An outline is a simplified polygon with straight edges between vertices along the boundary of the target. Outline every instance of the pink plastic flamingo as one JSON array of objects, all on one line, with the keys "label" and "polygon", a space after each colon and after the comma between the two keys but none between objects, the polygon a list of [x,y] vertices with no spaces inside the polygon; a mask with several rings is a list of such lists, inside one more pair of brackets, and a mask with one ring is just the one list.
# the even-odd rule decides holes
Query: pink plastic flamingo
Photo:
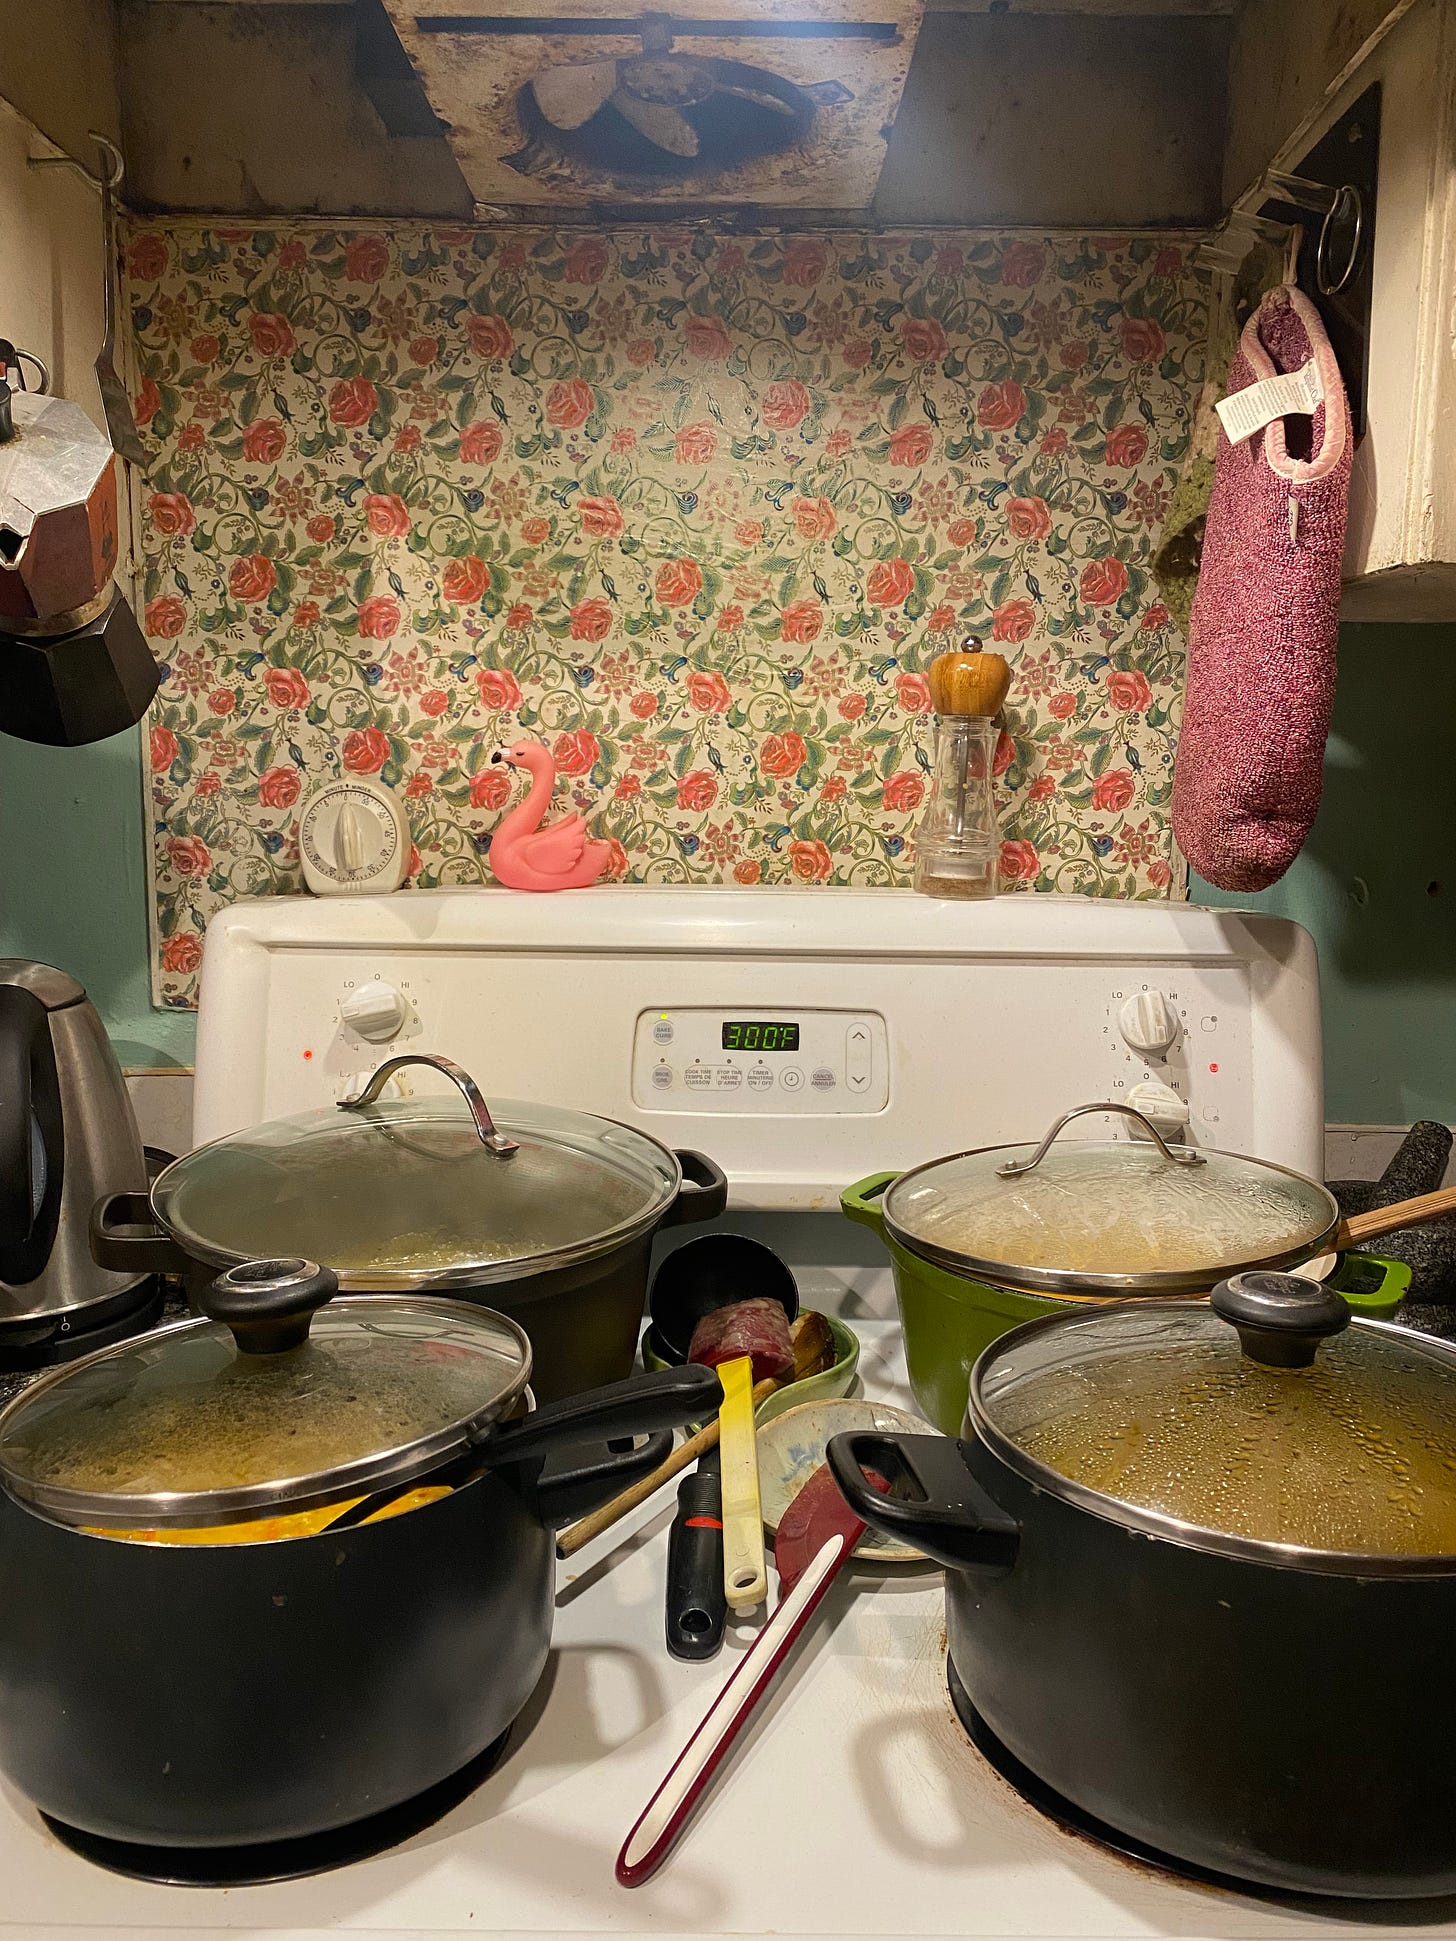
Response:
[{"label": "pink plastic flamingo", "polygon": [[587,839],[585,817],[577,812],[544,828],[540,826],[551,802],[555,781],[555,765],[549,751],[539,742],[523,739],[491,757],[527,771],[533,779],[524,799],[506,814],[494,833],[488,855],[493,872],[503,886],[520,890],[547,891],[590,886],[603,874],[612,854],[608,843]]}]

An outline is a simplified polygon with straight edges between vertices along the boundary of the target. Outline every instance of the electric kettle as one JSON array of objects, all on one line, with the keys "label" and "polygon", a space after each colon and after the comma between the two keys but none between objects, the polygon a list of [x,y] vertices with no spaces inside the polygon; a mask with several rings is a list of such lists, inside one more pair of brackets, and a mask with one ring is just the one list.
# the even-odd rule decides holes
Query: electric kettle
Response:
[{"label": "electric kettle", "polygon": [[65,1354],[67,1337],[95,1346],[108,1326],[132,1316],[154,1292],[149,1276],[100,1268],[91,1257],[89,1227],[92,1208],[103,1195],[147,1188],[147,1162],[123,1077],[101,1021],[80,983],[56,967],[17,959],[0,959],[0,1352],[50,1347]]}]

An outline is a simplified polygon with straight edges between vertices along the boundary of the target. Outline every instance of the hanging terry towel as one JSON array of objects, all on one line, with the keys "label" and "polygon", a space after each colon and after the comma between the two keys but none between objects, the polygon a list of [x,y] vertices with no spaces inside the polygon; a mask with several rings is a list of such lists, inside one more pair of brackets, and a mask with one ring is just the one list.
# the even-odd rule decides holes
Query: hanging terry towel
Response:
[{"label": "hanging terry towel", "polygon": [[1191,615],[1187,691],[1174,775],[1173,827],[1182,852],[1201,875],[1220,888],[1244,892],[1262,889],[1282,876],[1302,847],[1320,802],[1323,756],[1334,689],[1341,569],[1353,444],[1348,406],[1335,358],[1317,311],[1297,288],[1285,286],[1269,292],[1242,332],[1219,415],[1221,422],[1198,587]]}]

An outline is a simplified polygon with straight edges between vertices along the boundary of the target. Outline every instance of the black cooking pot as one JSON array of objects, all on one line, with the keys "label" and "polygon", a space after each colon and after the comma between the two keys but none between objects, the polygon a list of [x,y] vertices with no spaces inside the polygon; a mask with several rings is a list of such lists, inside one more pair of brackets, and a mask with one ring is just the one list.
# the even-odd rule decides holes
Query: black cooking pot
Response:
[{"label": "black cooking pot", "polygon": [[[623,1382],[507,1422],[531,1367],[524,1334],[501,1315],[453,1301],[367,1297],[336,1302],[298,1339],[330,1280],[302,1262],[232,1290],[236,1348],[213,1320],[187,1322],[90,1357],[34,1384],[0,1419],[0,1771],[48,1815],[91,1834],[147,1846],[230,1847],[306,1836],[367,1818],[435,1786],[492,1745],[520,1714],[548,1659],[554,1592],[553,1526],[590,1509],[662,1459],[665,1435],[622,1454],[595,1445],[700,1419],[719,1396],[716,1375],[692,1366]],[[250,1531],[317,1526],[323,1508],[345,1520],[312,1533],[241,1542],[251,1518],[278,1517]],[[376,1522],[355,1519],[402,1490],[434,1497]],[[172,1440],[144,1476],[146,1437],[167,1422]],[[127,1458],[145,1490],[109,1489]],[[153,1541],[121,1540],[142,1527]]]},{"label": "black cooking pot", "polygon": [[[1034,1777],[1107,1826],[1190,1864],[1261,1885],[1305,1893],[1384,1898],[1456,1893],[1456,1818],[1450,1777],[1456,1694],[1444,1671],[1456,1625],[1456,1349],[1348,1315],[1339,1297],[1289,1275],[1249,1273],[1219,1286],[1210,1303],[1167,1309],[1127,1304],[1020,1326],[982,1354],[972,1376],[967,1440],[853,1433],[833,1437],[826,1455],[839,1487],[866,1522],[945,1564],[949,1668],[982,1722]],[[892,1478],[889,1499],[864,1482],[866,1466]]]},{"label": "black cooking pot", "polygon": [[[473,1079],[447,1058],[415,1053],[390,1059],[347,1101],[217,1139],[174,1162],[145,1194],[115,1194],[99,1202],[92,1216],[91,1250],[99,1265],[123,1271],[179,1275],[195,1300],[218,1272],[254,1258],[292,1256],[331,1262],[345,1292],[439,1292],[481,1301],[521,1323],[532,1341],[534,1393],[544,1402],[627,1376],[634,1362],[654,1235],[664,1227],[714,1218],[726,1207],[727,1178],[704,1154],[672,1151],[637,1129],[588,1114],[522,1102],[500,1102],[494,1119]],[[387,1081],[405,1067],[427,1067],[452,1081],[447,1095],[383,1097]]]}]

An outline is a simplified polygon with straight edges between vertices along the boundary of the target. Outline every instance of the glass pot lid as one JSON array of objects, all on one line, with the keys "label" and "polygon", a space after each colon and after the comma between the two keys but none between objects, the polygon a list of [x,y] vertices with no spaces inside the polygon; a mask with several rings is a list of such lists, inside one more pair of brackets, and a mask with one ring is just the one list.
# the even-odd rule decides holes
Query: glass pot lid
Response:
[{"label": "glass pot lid", "polygon": [[[652,1226],[673,1199],[682,1177],[675,1156],[647,1135],[596,1116],[534,1104],[502,1102],[500,1131],[472,1079],[447,1059],[421,1055],[388,1060],[355,1099],[223,1137],[179,1159],[160,1176],[152,1190],[153,1213],[192,1257],[217,1268],[262,1256],[294,1255],[329,1262],[348,1291],[476,1286],[542,1271],[604,1252]],[[404,1065],[426,1065],[450,1078],[457,1089],[444,1096],[381,1097],[383,1084]]]},{"label": "glass pot lid", "polygon": [[1207,1303],[1116,1303],[1026,1324],[987,1349],[972,1376],[971,1413],[975,1429],[1003,1460],[1043,1488],[1126,1525],[1202,1548],[1329,1571],[1456,1571],[1456,1347],[1389,1324],[1354,1319],[1338,1294],[1295,1276],[1255,1270],[1220,1283]]},{"label": "glass pot lid", "polygon": [[525,1334],[505,1316],[472,1304],[433,1297],[364,1296],[332,1301],[338,1277],[303,1260],[257,1262],[227,1271],[202,1297],[208,1318],[186,1321],[107,1348],[38,1380],[0,1413],[0,1478],[11,1495],[67,1523],[114,1528],[216,1525],[288,1508],[306,1509],[407,1481],[436,1468],[514,1404],[529,1378],[531,1355]]},{"label": "glass pot lid", "polygon": [[[1205,1293],[1218,1278],[1240,1268],[1293,1265],[1317,1253],[1339,1222],[1338,1206],[1323,1186],[1273,1163],[1217,1151],[1167,1146],[1143,1115],[1116,1103],[1080,1106],[1060,1119],[1039,1145],[998,1146],[935,1160],[898,1177],[883,1195],[886,1228],[907,1249],[958,1274],[1032,1291],[1094,1294]],[[1116,1113],[1139,1122],[1148,1141],[1054,1143],[1070,1121],[1092,1113]]]}]

